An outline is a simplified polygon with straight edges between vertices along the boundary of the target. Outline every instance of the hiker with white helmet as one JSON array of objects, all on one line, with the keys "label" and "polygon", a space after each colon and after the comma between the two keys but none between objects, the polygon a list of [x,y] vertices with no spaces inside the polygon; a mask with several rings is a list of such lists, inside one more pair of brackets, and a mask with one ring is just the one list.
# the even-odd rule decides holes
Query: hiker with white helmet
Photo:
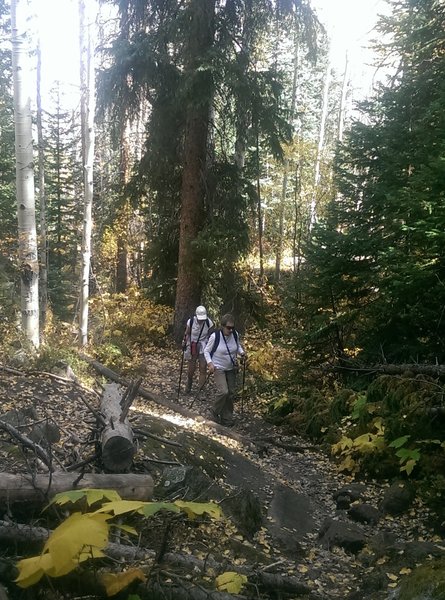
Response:
[{"label": "hiker with white helmet", "polygon": [[246,359],[246,353],[240,342],[239,335],[234,326],[234,317],[230,314],[226,314],[221,319],[221,328],[212,333],[204,350],[204,356],[210,373],[213,373],[216,390],[216,398],[211,411],[212,417],[216,422],[226,426],[232,426],[234,422],[233,410],[234,406],[234,398],[236,394],[236,377],[238,370],[238,356],[243,363]]},{"label": "hiker with white helmet", "polygon": [[188,361],[187,382],[185,389],[185,393],[191,392],[197,361],[199,364],[199,380],[198,384],[200,389],[205,385],[207,364],[204,355],[204,349],[207,344],[210,334],[213,330],[213,321],[209,318],[205,307],[201,305],[196,308],[195,313],[191,318],[187,320],[183,341],[184,358]]}]

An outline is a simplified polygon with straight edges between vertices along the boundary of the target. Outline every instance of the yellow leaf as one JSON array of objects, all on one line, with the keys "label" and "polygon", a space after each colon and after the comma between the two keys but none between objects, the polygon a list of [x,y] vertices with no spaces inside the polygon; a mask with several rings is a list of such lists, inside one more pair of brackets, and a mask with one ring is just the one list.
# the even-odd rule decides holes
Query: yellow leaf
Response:
[{"label": "yellow leaf", "polygon": [[76,489],[56,494],[50,503],[50,505],[54,503],[62,506],[67,503],[70,502],[74,503],[80,499],[85,498],[86,502],[90,506],[96,502],[106,499],[110,501],[115,501],[120,500],[120,496],[115,490],[97,489]]},{"label": "yellow leaf", "polygon": [[205,513],[209,514],[212,518],[218,519],[222,516],[222,512],[220,506],[212,502],[206,503],[200,503],[180,501],[179,500],[174,502],[174,504],[183,510],[191,520],[196,516],[201,515]]},{"label": "yellow leaf", "polygon": [[215,579],[216,586],[219,591],[226,591],[229,593],[238,594],[241,590],[247,581],[247,577],[238,573],[229,571],[221,574]]},{"label": "yellow leaf", "polygon": [[353,472],[355,469],[357,465],[356,461],[350,456],[346,456],[344,460],[342,462],[338,467],[339,471],[349,471]]},{"label": "yellow leaf", "polygon": [[20,587],[25,588],[30,586],[39,581],[43,575],[52,565],[51,557],[47,554],[21,560],[17,565],[19,572],[19,574],[15,581]]},{"label": "yellow leaf", "polygon": [[138,535],[138,533],[136,529],[134,527],[127,525],[112,523],[114,524],[111,524],[113,527],[122,531],[133,535]]},{"label": "yellow leaf", "polygon": [[392,581],[396,581],[398,580],[398,576],[394,574],[390,573],[386,573],[386,576]]},{"label": "yellow leaf", "polygon": [[106,590],[108,596],[113,596],[122,590],[135,580],[139,580],[145,583],[146,578],[143,572],[139,569],[134,568],[123,572],[115,574],[113,573],[103,573],[100,575],[100,579]]},{"label": "yellow leaf", "polygon": [[407,575],[411,573],[412,571],[412,569],[407,567],[403,567],[405,568],[400,569],[399,574],[403,575]]},{"label": "yellow leaf", "polygon": [[[66,570],[73,560],[77,561],[79,553],[88,551],[90,546],[101,549],[107,545],[108,541],[109,528],[106,521],[110,519],[112,515],[74,513],[58,527],[53,532],[45,543],[43,553],[47,552],[51,555],[53,563],[54,576],[68,573]],[[77,566],[75,562],[70,571]]]},{"label": "yellow leaf", "polygon": [[139,511],[143,507],[145,503],[141,501],[127,500],[119,500],[105,503],[102,507],[98,509],[95,513],[106,513],[111,512],[115,515],[119,515],[124,514],[130,512]]},{"label": "yellow leaf", "polygon": [[300,564],[299,564],[297,568],[297,570],[301,573],[307,573],[308,571],[308,567],[304,565]]}]

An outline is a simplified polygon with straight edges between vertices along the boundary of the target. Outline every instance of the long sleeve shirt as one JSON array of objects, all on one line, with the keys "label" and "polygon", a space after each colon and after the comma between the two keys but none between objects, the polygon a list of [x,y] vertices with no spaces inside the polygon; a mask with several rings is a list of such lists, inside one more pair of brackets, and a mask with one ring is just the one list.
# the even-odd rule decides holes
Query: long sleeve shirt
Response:
[{"label": "long sleeve shirt", "polygon": [[242,356],[245,352],[238,339],[238,345],[233,334],[233,333],[225,337],[221,330],[218,345],[212,357],[211,354],[215,341],[215,333],[212,333],[204,350],[204,356],[208,365],[211,361],[216,369],[227,371],[235,368],[236,360],[238,355]]}]

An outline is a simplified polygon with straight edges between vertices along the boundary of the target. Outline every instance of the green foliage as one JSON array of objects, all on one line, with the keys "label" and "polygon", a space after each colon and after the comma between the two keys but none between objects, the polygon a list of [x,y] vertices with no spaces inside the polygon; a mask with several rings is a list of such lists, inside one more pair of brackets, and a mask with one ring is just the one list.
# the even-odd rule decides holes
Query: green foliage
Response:
[{"label": "green foliage", "polygon": [[445,559],[430,561],[424,565],[416,567],[413,572],[403,579],[400,586],[400,590],[398,596],[399,600],[416,600],[420,598],[424,598],[430,600],[443,600],[445,597]]},{"label": "green foliage", "polygon": [[304,325],[305,335],[301,341],[308,359],[317,363],[334,358],[349,364],[353,360],[399,362],[445,361],[445,320],[440,317],[445,300],[443,277],[445,249],[445,202],[445,184],[443,167],[445,121],[442,108],[445,101],[445,57],[439,32],[444,18],[444,7],[433,0],[405,0],[395,4],[393,15],[383,21],[384,30],[392,35],[390,50],[399,56],[400,67],[391,87],[381,87],[377,96],[361,106],[363,121],[355,123],[337,154],[335,176],[338,193],[313,231],[305,251],[306,257],[299,280],[295,284],[295,306],[298,318]]}]

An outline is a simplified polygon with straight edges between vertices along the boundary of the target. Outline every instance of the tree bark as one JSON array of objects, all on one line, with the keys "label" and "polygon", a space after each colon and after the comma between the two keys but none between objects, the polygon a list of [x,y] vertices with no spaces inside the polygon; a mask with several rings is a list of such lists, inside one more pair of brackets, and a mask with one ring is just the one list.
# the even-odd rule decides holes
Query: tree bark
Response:
[{"label": "tree bark", "polygon": [[33,505],[45,505],[51,497],[58,493],[70,490],[87,488],[110,489],[116,490],[123,499],[141,500],[146,501],[152,499],[153,489],[153,481],[150,475],[132,474],[87,474],[57,472],[50,474],[27,475],[4,473],[0,473],[0,506],[5,507],[17,504],[29,503]]},{"label": "tree bark", "polygon": [[86,14],[86,4],[84,0],[79,0],[80,30],[80,47],[81,111],[82,149],[84,176],[84,213],[82,243],[82,259],[80,289],[79,316],[79,346],[84,347],[88,341],[88,311],[89,283],[91,260],[92,211],[93,197],[93,173],[94,151],[94,121],[95,99],[94,74],[94,60],[92,44],[92,34],[91,30],[93,26],[92,17]]},{"label": "tree bark", "polygon": [[104,418],[105,426],[101,435],[102,459],[104,466],[107,470],[115,473],[127,471],[132,466],[135,449],[133,441],[133,433],[127,417],[123,410],[126,408],[121,405],[122,395],[117,384],[113,383],[105,385],[100,411]]},{"label": "tree bark", "polygon": [[310,222],[309,226],[311,231],[317,219],[317,207],[318,193],[320,185],[321,168],[321,164],[324,147],[326,124],[328,113],[329,91],[331,76],[331,55],[328,56],[324,86],[321,117],[320,118],[319,137],[314,174],[314,186],[310,208]]},{"label": "tree bark", "polygon": [[213,44],[214,26],[215,0],[190,0],[190,28],[187,46],[188,60],[186,70],[191,89],[186,114],[186,122],[184,146],[184,158],[182,179],[178,266],[175,307],[174,336],[178,343],[182,337],[187,316],[192,313],[196,305],[200,303],[202,290],[201,271],[202,266],[199,261],[199,256],[194,245],[204,224],[204,202],[207,147],[212,89],[212,78],[208,69],[203,67]]},{"label": "tree bark", "polygon": [[[41,55],[40,42],[39,40],[37,51],[37,116],[36,120],[38,140],[38,172],[40,227],[39,238],[39,247],[40,263],[39,267],[40,273],[40,331],[44,332],[46,323],[48,299],[48,263],[47,240],[47,225],[46,202],[45,179],[44,156],[44,144],[42,118],[41,85]],[[44,341],[42,336],[42,342]]]},{"label": "tree bark", "polygon": [[38,284],[39,272],[37,238],[35,215],[35,203],[31,101],[31,71],[29,63],[29,55],[27,29],[28,8],[26,0],[11,0],[12,53],[13,82],[14,92],[15,145],[16,161],[16,186],[18,229],[19,263],[21,282],[21,305],[22,325],[25,336],[36,349],[39,345],[39,299]]}]

